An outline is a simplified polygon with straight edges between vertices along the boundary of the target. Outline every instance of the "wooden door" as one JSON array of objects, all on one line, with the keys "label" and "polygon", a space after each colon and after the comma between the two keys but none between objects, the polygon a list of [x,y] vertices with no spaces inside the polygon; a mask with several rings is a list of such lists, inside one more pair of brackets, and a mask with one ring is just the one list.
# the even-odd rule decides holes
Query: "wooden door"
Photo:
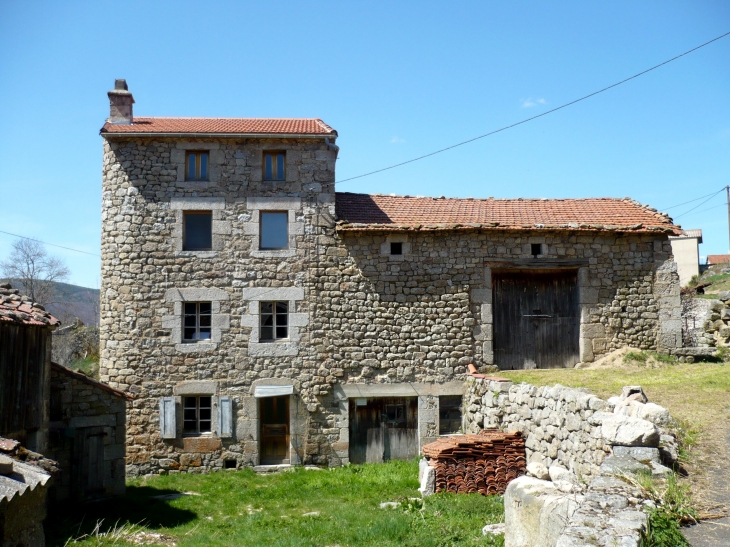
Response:
[{"label": "wooden door", "polygon": [[71,489],[73,498],[81,500],[101,497],[104,493],[104,441],[106,434],[103,427],[87,427],[76,429],[74,440],[71,475],[72,479]]},{"label": "wooden door", "polygon": [[264,465],[279,464],[290,464],[289,396],[279,396],[277,397],[266,397],[259,399],[260,435],[260,463]]},{"label": "wooden door", "polygon": [[579,343],[580,311],[578,293],[577,271],[558,271],[521,271],[494,273],[493,280],[494,356],[496,365],[501,369],[517,369],[573,367],[579,360]]},{"label": "wooden door", "polygon": [[394,459],[409,459],[418,455],[417,414],[417,397],[403,397],[397,398],[381,397],[366,399],[350,399],[350,436],[349,455],[351,463],[380,463]]}]

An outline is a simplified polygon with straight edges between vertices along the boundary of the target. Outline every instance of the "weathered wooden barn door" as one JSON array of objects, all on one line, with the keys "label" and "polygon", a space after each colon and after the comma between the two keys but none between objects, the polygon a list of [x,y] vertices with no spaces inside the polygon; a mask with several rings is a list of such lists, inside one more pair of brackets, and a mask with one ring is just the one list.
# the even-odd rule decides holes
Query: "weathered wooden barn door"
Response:
[{"label": "weathered wooden barn door", "polygon": [[493,273],[493,300],[494,352],[495,364],[501,369],[554,368],[574,366],[579,360],[580,309],[579,304],[577,270],[552,270],[548,271],[519,271],[499,272]]},{"label": "weathered wooden barn door", "polygon": [[365,399],[350,399],[350,434],[349,455],[351,463],[380,463],[393,459],[409,459],[418,456],[417,416],[417,397],[401,397],[397,398],[381,397]]},{"label": "weathered wooden barn door", "polygon": [[78,428],[75,432],[72,459],[72,484],[71,489],[75,499],[91,499],[102,496],[104,492],[104,441],[106,434],[103,426]]}]

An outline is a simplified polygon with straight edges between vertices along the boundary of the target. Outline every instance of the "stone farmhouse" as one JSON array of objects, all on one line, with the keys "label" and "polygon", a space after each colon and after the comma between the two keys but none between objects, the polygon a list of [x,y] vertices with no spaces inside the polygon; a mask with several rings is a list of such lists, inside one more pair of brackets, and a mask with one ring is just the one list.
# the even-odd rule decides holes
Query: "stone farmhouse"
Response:
[{"label": "stone farmhouse", "polygon": [[461,199],[337,193],[335,189],[336,131],[319,119],[225,119],[133,117],[133,98],[123,79],[109,93],[112,114],[102,128],[103,162],[101,334],[101,381],[134,395],[127,422],[127,473],[194,472],[251,465],[338,464],[410,457],[441,433],[458,430],[464,381],[470,364],[478,370],[574,366],[626,345],[668,352],[681,346],[679,284],[668,236],[680,233],[669,217],[629,199]]}]

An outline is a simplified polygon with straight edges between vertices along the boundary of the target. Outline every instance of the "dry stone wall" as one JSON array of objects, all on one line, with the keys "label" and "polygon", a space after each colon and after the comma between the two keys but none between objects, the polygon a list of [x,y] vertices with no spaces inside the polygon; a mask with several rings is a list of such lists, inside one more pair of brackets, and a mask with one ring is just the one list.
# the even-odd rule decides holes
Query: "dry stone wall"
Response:
[{"label": "dry stone wall", "polygon": [[[491,260],[532,259],[530,244],[541,243],[547,260],[580,260],[581,314],[581,360],[588,361],[622,345],[658,350],[681,342],[677,277],[669,243],[664,234],[614,234],[528,231],[516,232],[343,233],[337,231],[334,188],[335,151],[320,140],[294,139],[117,139],[105,140],[103,169],[101,339],[100,380],[136,396],[128,412],[127,472],[131,475],[164,472],[197,472],[258,463],[258,410],[253,395],[257,385],[292,384],[296,401],[291,408],[293,462],[336,465],[348,461],[349,401],[335,387],[341,385],[441,384],[465,378],[467,364],[492,365]],[[194,382],[206,382],[204,395],[232,397],[234,432],[229,438],[161,439],[159,399],[190,393]],[[293,333],[287,343],[260,344],[257,338],[259,301],[266,298],[289,300]],[[213,336],[210,342],[191,345],[180,342],[181,305],[190,298],[213,302]],[[180,242],[183,210],[212,210],[213,251],[183,251]],[[259,213],[266,209],[289,211],[290,248],[286,252],[258,250]],[[265,150],[287,150],[286,182],[262,182],[261,156]],[[185,150],[210,150],[210,181],[184,181]],[[429,423],[418,424],[424,442],[438,430],[438,393],[428,404]],[[388,252],[390,241],[402,242],[403,255],[395,256]]]}]

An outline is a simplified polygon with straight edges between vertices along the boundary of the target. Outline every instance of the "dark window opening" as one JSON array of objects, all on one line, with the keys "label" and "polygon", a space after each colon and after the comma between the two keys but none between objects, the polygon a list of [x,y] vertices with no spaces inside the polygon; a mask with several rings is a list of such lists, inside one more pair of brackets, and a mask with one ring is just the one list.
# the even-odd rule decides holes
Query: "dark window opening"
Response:
[{"label": "dark window opening", "polygon": [[212,211],[184,211],[183,216],[183,250],[197,251],[198,250],[212,250]]},{"label": "dark window opening", "polygon": [[288,212],[262,212],[260,214],[260,250],[278,250],[289,248],[288,235]]},{"label": "dark window opening", "polygon": [[183,433],[192,434],[209,433],[212,429],[212,396],[185,396],[183,399]]},{"label": "dark window opening", "polygon": [[459,433],[461,428],[462,413],[461,409],[462,397],[458,395],[454,396],[439,396],[439,434],[443,435]]},{"label": "dark window opening", "polygon": [[531,254],[535,257],[542,254],[542,245],[540,244],[531,244]]},{"label": "dark window opening", "polygon": [[402,244],[403,246],[402,242],[391,242],[390,245],[390,254],[393,255],[402,255],[403,253]]},{"label": "dark window opening", "polygon": [[208,180],[208,151],[190,151],[186,153],[186,180],[193,181],[204,181]]},{"label": "dark window opening", "polygon": [[236,467],[236,460],[226,460],[225,459],[224,464],[225,469],[235,469]]},{"label": "dark window opening", "polygon": [[272,302],[260,302],[260,342],[273,341],[288,338],[288,302],[276,301]]},{"label": "dark window opening", "polygon": [[267,181],[285,181],[285,152],[281,151],[276,152],[265,152],[263,158],[263,178]]},{"label": "dark window opening", "polygon": [[385,409],[384,418],[386,418],[388,423],[402,423],[406,422],[406,411],[405,404],[386,404]]},{"label": "dark window opening", "polygon": [[212,316],[212,307],[211,302],[184,302],[183,335],[184,342],[194,342],[202,340],[211,340]]}]

